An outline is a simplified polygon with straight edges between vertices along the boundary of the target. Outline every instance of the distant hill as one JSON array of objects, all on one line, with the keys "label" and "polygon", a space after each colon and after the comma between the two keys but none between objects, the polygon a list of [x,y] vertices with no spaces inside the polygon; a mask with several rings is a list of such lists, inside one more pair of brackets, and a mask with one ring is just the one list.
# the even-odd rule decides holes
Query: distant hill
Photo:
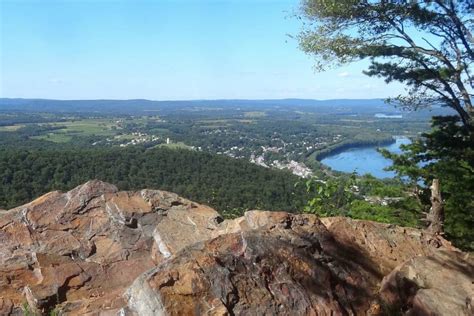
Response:
[{"label": "distant hill", "polygon": [[171,108],[202,107],[241,107],[245,108],[266,107],[279,107],[283,106],[298,107],[355,106],[367,106],[374,107],[386,105],[382,99],[345,99],[323,100],[299,99],[290,99],[246,100],[242,99],[234,100],[211,100],[155,101],[142,99],[124,100],[63,100],[41,99],[0,98],[0,110],[40,111],[51,112],[99,112],[120,111],[121,113],[140,112],[144,112],[154,110],[165,110]]},{"label": "distant hill", "polygon": [[[0,111],[46,112],[57,113],[88,113],[111,114],[146,115],[158,114],[163,115],[185,111],[189,112],[216,111],[251,111],[255,110],[262,111],[307,111],[328,114],[367,114],[372,115],[378,113],[401,113],[400,109],[388,104],[382,99],[337,99],[325,100],[303,99],[265,99],[261,100],[239,99],[211,100],[189,100],[167,101],[157,101],[142,99],[120,100],[64,100],[42,99],[0,98]],[[427,116],[449,114],[448,110],[437,105],[430,110],[422,110],[415,115]]]}]

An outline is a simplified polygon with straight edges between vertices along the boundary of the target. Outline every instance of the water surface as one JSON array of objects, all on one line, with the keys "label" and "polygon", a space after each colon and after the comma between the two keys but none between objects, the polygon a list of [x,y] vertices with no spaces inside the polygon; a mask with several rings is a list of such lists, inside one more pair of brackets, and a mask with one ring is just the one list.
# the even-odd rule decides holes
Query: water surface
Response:
[{"label": "water surface", "polygon": [[350,173],[354,171],[361,175],[369,173],[378,178],[390,178],[395,176],[395,172],[382,170],[391,165],[391,161],[383,157],[376,149],[380,147],[385,148],[392,152],[399,153],[401,152],[400,145],[410,143],[410,139],[403,137],[397,137],[395,143],[387,146],[378,146],[359,148],[351,148],[337,154],[324,158],[321,162],[334,170],[346,172]]}]

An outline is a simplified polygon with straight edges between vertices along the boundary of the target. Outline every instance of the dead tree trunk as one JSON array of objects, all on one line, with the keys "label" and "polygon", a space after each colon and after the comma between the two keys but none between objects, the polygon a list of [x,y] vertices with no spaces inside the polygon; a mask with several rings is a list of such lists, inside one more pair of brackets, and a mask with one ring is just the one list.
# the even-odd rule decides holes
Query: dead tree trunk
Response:
[{"label": "dead tree trunk", "polygon": [[430,187],[431,191],[431,207],[429,212],[427,216],[427,219],[429,223],[427,230],[432,233],[438,235],[443,233],[444,213],[444,207],[441,195],[440,187],[439,183],[439,179],[433,179],[432,186]]}]

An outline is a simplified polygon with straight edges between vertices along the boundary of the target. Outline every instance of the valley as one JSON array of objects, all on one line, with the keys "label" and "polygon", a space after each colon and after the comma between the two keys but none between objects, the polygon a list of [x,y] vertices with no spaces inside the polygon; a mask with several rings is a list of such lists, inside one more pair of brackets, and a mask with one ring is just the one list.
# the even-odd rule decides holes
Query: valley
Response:
[{"label": "valley", "polygon": [[[40,106],[33,112],[29,104],[35,105],[38,100],[21,100],[23,105],[18,105],[19,100],[0,99],[0,131],[2,144],[19,146],[17,139],[28,140],[23,146],[52,147],[73,147],[77,145],[89,147],[127,147],[132,146],[180,148],[211,153],[249,161],[263,167],[289,170],[300,177],[307,177],[322,170],[319,160],[339,150],[355,146],[392,144],[394,135],[416,137],[428,128],[430,113],[418,113],[403,112],[378,100],[354,101],[340,100],[338,105],[332,100],[326,102],[303,100],[284,100],[264,101],[255,100],[235,101],[234,105],[224,101],[200,101],[178,102],[175,109],[165,102],[156,102],[140,106],[139,101],[134,101],[136,107],[130,108],[129,112],[122,110],[121,101],[111,101],[102,107],[103,101],[82,101],[74,104],[70,101],[42,100],[44,112]],[[96,111],[90,111],[96,102]],[[14,106],[19,106],[15,111],[10,109]]]},{"label": "valley", "polygon": [[0,0],[0,315],[15,316],[296,315],[441,315],[474,315],[474,99],[474,0],[413,1],[233,0],[128,1]]},{"label": "valley", "polygon": [[[315,178],[324,181],[335,177],[345,179],[349,176],[333,170],[319,161],[332,153],[356,146],[377,146],[393,143],[393,135],[416,137],[428,127],[429,113],[404,113],[377,100],[310,101],[306,100],[242,101],[207,101],[176,102],[172,106],[165,102],[142,101],[146,104],[141,108],[138,101],[133,101],[136,106],[123,111],[122,101],[92,101],[20,100],[0,99],[0,176],[3,184],[0,189],[0,208],[11,208],[52,190],[68,190],[90,179],[97,179],[110,182],[125,190],[147,187],[175,192],[185,197],[214,207],[226,217],[233,218],[250,209],[268,209],[300,212],[315,194],[305,181]],[[354,215],[363,218],[417,225],[413,217],[420,209],[404,190],[402,183],[393,179],[377,180],[369,177],[358,184],[362,191],[357,197],[359,206],[353,208]],[[388,206],[378,206],[374,209],[363,199],[374,194],[390,197],[408,196],[408,201]],[[405,119],[378,117],[380,113],[401,113]],[[403,216],[397,215],[401,206],[407,209]]]}]

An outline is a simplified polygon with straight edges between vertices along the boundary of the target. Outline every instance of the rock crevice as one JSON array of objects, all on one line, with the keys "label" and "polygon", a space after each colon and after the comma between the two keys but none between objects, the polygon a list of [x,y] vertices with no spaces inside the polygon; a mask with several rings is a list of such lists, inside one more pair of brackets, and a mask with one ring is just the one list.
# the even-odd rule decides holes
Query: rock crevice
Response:
[{"label": "rock crevice", "polygon": [[22,315],[24,303],[37,314],[47,313],[53,309],[65,315],[362,315],[384,315],[391,311],[412,315],[472,315],[474,262],[470,256],[456,249],[441,237],[433,244],[433,236],[416,229],[339,217],[319,219],[312,215],[298,215],[282,212],[248,211],[243,217],[233,220],[223,220],[215,210],[164,191],[144,190],[133,192],[119,192],[115,186],[94,179],[66,193],[51,192],[25,205],[0,213],[0,315]]}]

